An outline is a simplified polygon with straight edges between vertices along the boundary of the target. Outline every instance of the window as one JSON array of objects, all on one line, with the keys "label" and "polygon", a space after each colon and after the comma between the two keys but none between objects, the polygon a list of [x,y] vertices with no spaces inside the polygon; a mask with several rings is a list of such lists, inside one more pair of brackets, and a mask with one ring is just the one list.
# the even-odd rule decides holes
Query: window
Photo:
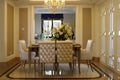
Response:
[{"label": "window", "polygon": [[42,37],[43,35],[42,39],[51,38],[52,36],[52,30],[53,28],[57,28],[62,22],[62,20],[54,20],[50,19],[52,20],[43,20],[43,24]]}]

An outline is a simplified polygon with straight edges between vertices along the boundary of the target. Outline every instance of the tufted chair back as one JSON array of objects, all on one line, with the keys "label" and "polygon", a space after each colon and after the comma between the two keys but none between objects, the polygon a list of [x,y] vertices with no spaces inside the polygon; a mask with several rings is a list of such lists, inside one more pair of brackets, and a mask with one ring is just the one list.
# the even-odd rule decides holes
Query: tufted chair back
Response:
[{"label": "tufted chair back", "polygon": [[72,60],[73,52],[73,46],[72,42],[66,42],[62,43],[57,43],[57,54],[58,60],[57,58],[58,63],[68,63],[74,61]]},{"label": "tufted chair back", "polygon": [[40,58],[40,62],[47,63],[54,63],[55,61],[55,44],[53,43],[40,43],[39,46],[39,50]]}]

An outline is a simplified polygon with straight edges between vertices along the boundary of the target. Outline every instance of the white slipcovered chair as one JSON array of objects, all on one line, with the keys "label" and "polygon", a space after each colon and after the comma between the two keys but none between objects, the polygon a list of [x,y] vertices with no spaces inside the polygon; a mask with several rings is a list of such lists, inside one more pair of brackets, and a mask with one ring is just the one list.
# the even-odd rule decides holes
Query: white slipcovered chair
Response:
[{"label": "white slipcovered chair", "polygon": [[89,67],[89,64],[91,66],[90,62],[92,61],[93,55],[93,40],[88,40],[87,43],[86,48],[84,49],[81,48],[81,60],[86,61]]},{"label": "white slipcovered chair", "polygon": [[[25,40],[19,40],[18,43],[19,57],[20,55],[21,65],[23,67],[25,67],[25,65],[28,60],[28,47],[27,49]],[[34,52],[32,52],[31,55],[31,59],[35,61],[35,60],[39,60],[39,57],[34,56],[37,54]],[[34,64],[35,66],[35,63]]]}]

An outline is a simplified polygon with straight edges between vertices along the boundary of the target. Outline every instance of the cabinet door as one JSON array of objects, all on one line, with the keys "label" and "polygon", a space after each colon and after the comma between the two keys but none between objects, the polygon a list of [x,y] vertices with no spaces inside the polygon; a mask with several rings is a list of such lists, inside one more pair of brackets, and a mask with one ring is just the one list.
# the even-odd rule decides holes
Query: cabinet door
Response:
[{"label": "cabinet door", "polygon": [[101,37],[101,59],[100,59],[102,63],[106,63],[106,12],[103,7],[101,14],[102,12],[101,22],[102,26],[101,29],[102,27],[101,32],[102,36]]},{"label": "cabinet door", "polygon": [[117,39],[117,48],[116,46],[117,50],[117,71],[120,71],[120,47],[119,49],[120,45],[120,0],[116,0],[119,2],[116,3],[117,5],[116,9],[117,7],[117,14],[118,12],[117,17],[117,24],[116,22],[117,26],[117,35],[116,33],[117,37],[116,35]]},{"label": "cabinet door", "polygon": [[108,42],[107,47],[108,45],[108,50],[107,63],[110,67],[114,68],[114,64],[115,66],[114,62],[115,54],[114,56],[115,52],[115,49],[114,44],[115,46],[114,42],[115,44],[115,37],[114,39],[115,31],[114,33],[115,29],[114,27],[115,25],[114,20],[115,22],[115,16],[114,12],[115,8],[114,9],[114,4],[113,0],[110,0],[108,7],[108,12],[109,10],[108,17],[109,15],[108,20],[108,24],[109,22],[108,29]]}]

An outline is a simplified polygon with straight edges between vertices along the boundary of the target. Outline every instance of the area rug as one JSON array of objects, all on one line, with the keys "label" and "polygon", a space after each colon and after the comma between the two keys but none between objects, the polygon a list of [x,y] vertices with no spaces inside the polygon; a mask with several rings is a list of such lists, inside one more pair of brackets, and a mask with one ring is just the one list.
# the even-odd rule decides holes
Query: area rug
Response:
[{"label": "area rug", "polygon": [[46,64],[44,69],[41,70],[41,69],[37,67],[36,70],[36,72],[33,65],[32,65],[31,69],[29,69],[27,64],[25,67],[26,68],[23,68],[19,65],[15,67],[8,73],[7,77],[11,79],[43,79],[41,80],[46,79],[96,79],[101,77],[102,76],[100,72],[99,71],[95,66],[92,66],[92,70],[91,67],[87,67],[89,66],[85,64],[81,64],[80,67],[80,73],[78,72],[78,68],[77,70],[78,65],[77,64],[73,72],[71,71],[69,65],[67,64],[61,64],[59,65],[59,69],[56,73],[56,71],[54,71],[53,66],[52,64]]}]

